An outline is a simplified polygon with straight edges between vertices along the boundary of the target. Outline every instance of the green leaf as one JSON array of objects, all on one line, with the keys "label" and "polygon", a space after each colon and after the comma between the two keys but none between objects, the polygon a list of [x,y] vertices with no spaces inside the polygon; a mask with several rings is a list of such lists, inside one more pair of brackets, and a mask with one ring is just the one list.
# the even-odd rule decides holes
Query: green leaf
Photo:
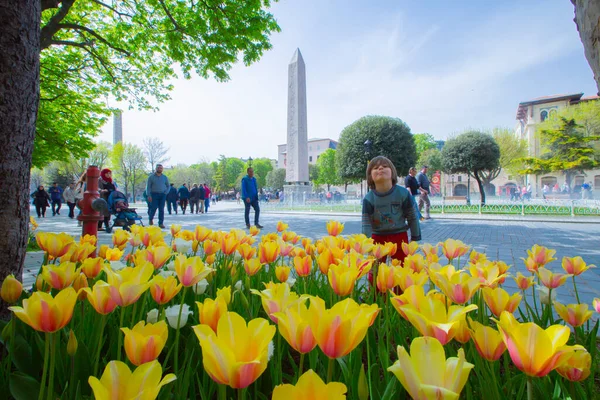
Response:
[{"label": "green leaf", "polygon": [[388,400],[393,399],[395,395],[396,379],[391,379],[388,383],[388,384],[381,398],[381,400]]},{"label": "green leaf", "polygon": [[[33,361],[32,354],[32,350],[30,344],[20,335],[15,337],[14,354],[12,358],[14,364],[19,371],[31,376],[35,376],[39,373],[40,369],[38,364]],[[10,351],[10,345],[9,348]]]},{"label": "green leaf", "polygon": [[39,393],[40,387],[40,383],[30,376],[25,374],[21,372],[15,372],[10,375],[9,382],[9,386],[11,395],[13,396],[15,400],[28,400],[37,399]]}]

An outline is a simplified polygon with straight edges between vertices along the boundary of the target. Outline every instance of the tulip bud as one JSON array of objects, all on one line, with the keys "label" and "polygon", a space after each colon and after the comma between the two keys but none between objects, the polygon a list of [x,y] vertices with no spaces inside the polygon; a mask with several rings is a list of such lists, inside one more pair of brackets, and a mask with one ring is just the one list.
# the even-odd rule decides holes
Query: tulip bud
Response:
[{"label": "tulip bud", "polygon": [[76,354],[78,347],[78,343],[77,339],[73,330],[70,330],[69,335],[69,339],[67,345],[67,351],[68,355],[72,357]]},{"label": "tulip bud", "polygon": [[249,309],[249,303],[247,298],[244,294],[244,293],[240,291],[239,294],[242,304],[244,308],[245,309]]},{"label": "tulip bud", "polygon": [[42,274],[39,274],[36,279],[36,289],[37,291],[50,292],[51,288],[45,281],[42,276]]},{"label": "tulip bud", "polygon": [[87,287],[89,287],[88,279],[84,273],[80,273],[78,277],[75,278],[72,285],[74,289],[78,292],[78,300],[85,300],[87,295],[85,291],[80,290]]},{"label": "tulip bud", "polygon": [[369,396],[369,392],[367,380],[364,367],[364,364],[362,364],[358,379],[358,394],[359,400],[368,400]]},{"label": "tulip bud", "polygon": [[175,329],[184,327],[187,323],[189,315],[193,313],[187,304],[183,304],[183,307],[181,311],[181,316],[179,319],[180,306],[178,305],[172,306],[165,309],[165,315],[170,326]]},{"label": "tulip bud", "polygon": [[22,283],[15,279],[14,275],[11,274],[6,277],[2,284],[0,291],[0,295],[3,300],[7,303],[11,304],[17,302],[21,295],[22,291]]},{"label": "tulip bud", "polygon": [[147,317],[146,322],[149,323],[156,323],[158,320],[159,315],[158,314],[158,309],[152,309],[147,313]]},{"label": "tulip bud", "polygon": [[209,284],[207,280],[205,279],[204,279],[200,281],[195,285],[193,287],[194,292],[196,295],[200,295],[204,294]]}]

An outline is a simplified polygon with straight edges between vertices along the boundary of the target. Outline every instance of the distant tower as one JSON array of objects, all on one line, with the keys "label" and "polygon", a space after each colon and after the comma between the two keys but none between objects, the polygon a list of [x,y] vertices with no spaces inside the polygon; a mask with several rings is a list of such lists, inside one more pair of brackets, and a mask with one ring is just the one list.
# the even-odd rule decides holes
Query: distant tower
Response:
[{"label": "distant tower", "polygon": [[122,113],[119,109],[118,111],[115,111],[113,118],[113,145],[116,145],[118,143],[123,141],[122,120]]}]

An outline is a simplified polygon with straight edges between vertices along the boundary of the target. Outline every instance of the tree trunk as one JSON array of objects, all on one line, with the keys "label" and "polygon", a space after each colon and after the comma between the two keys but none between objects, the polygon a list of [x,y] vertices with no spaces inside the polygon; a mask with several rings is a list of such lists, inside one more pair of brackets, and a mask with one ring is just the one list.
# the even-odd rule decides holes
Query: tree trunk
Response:
[{"label": "tree trunk", "polygon": [[600,3],[596,0],[571,0],[575,7],[575,17],[574,19],[582,41],[586,58],[593,72],[597,87],[600,94]]},{"label": "tree trunk", "polygon": [[[22,0],[20,1],[4,1],[0,7],[0,147],[0,186],[5,192],[3,205],[0,210],[0,282],[8,275],[13,274],[21,281],[26,250],[30,204],[29,189],[31,164],[39,97],[39,67],[41,2],[37,0]],[[0,303],[0,316],[4,316],[7,311],[5,303]]]},{"label": "tree trunk", "polygon": [[473,175],[478,185],[479,190],[481,199],[481,201],[480,199],[481,205],[485,205],[486,198],[485,191],[483,185],[482,180],[479,175],[479,172],[475,170]]}]

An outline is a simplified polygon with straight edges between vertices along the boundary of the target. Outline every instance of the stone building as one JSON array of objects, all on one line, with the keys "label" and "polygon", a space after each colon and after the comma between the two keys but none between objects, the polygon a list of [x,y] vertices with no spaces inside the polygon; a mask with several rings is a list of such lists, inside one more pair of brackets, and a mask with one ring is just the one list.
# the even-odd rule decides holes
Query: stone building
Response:
[{"label": "stone building", "polygon": [[[325,139],[315,138],[308,140],[308,164],[316,164],[317,161],[320,155],[328,149],[337,149],[338,142],[334,140],[330,139]],[[278,147],[278,151],[277,168],[286,168],[287,152],[287,144],[279,144]]]}]

